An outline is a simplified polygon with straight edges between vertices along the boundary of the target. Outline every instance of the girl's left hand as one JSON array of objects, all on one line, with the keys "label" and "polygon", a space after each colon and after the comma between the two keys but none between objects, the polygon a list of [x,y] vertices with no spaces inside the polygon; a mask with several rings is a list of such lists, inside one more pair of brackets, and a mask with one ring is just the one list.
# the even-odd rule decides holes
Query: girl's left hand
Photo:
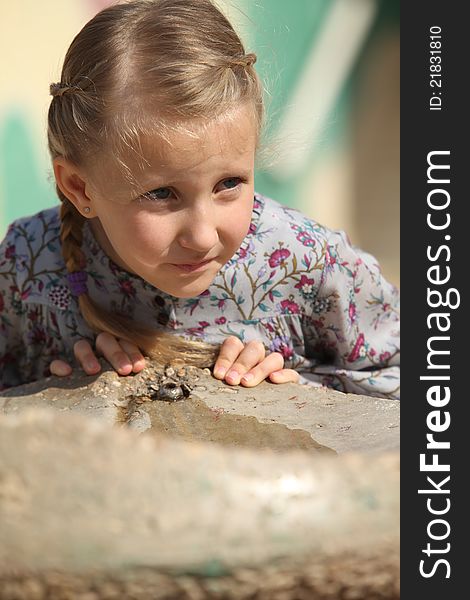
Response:
[{"label": "girl's left hand", "polygon": [[266,355],[265,347],[261,341],[251,341],[245,345],[237,336],[230,336],[223,343],[213,370],[214,377],[218,379],[223,380],[232,385],[241,385],[247,387],[254,387],[267,378],[274,383],[298,383],[299,375],[295,370],[283,368],[284,360],[282,354],[275,352]]},{"label": "girl's left hand", "polygon": [[[96,349],[96,354],[88,341],[84,339],[77,341],[74,345],[74,354],[76,359],[87,375],[96,375],[101,371],[101,367],[100,363],[97,359],[97,355],[102,355],[111,365],[119,375],[123,376],[128,375],[133,372],[138,373],[146,366],[146,362],[138,347],[122,339],[118,339],[106,332],[102,332],[97,335],[95,343]],[[52,375],[65,376],[72,374],[72,366],[63,360],[56,359],[51,362],[49,369]]]}]

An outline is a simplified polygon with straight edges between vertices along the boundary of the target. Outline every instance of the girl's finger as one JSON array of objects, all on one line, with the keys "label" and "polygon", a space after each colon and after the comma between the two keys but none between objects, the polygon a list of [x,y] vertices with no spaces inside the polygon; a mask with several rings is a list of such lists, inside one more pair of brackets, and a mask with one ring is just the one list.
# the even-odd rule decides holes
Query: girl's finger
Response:
[{"label": "girl's finger", "polygon": [[64,361],[59,359],[54,359],[51,363],[49,368],[52,375],[61,376],[66,376],[72,374],[72,368],[69,364]]},{"label": "girl's finger", "polygon": [[120,375],[127,375],[131,373],[133,369],[133,364],[117,339],[112,335],[106,332],[101,332],[96,339],[96,348]]},{"label": "girl's finger", "polygon": [[101,366],[95,355],[91,346],[89,342],[85,340],[80,340],[74,344],[74,354],[77,360],[88,375],[92,375],[97,374],[101,370]]},{"label": "girl's finger", "polygon": [[129,358],[133,366],[133,372],[137,373],[146,367],[146,362],[144,357],[137,346],[127,341],[128,340],[119,339],[119,343]]},{"label": "girl's finger", "polygon": [[270,381],[277,384],[288,383],[298,383],[300,379],[299,373],[294,370],[290,369],[283,369],[278,371],[272,372],[269,376]]},{"label": "girl's finger", "polygon": [[[225,379],[229,384],[234,385],[240,384],[241,378],[255,366],[260,364],[264,360],[266,353],[265,347],[262,342],[258,340],[255,340],[248,343],[244,348],[226,374]],[[283,364],[278,367],[275,368],[282,368]],[[268,375],[266,374],[263,379]]]},{"label": "girl's finger", "polygon": [[241,377],[240,382],[244,387],[252,387],[258,385],[260,382],[265,380],[271,373],[282,370],[284,363],[283,355],[277,352],[273,352],[253,368],[249,370]]},{"label": "girl's finger", "polygon": [[213,373],[217,379],[224,379],[226,373],[233,364],[244,348],[243,342],[237,336],[230,336],[223,342],[217,359],[214,366]]}]

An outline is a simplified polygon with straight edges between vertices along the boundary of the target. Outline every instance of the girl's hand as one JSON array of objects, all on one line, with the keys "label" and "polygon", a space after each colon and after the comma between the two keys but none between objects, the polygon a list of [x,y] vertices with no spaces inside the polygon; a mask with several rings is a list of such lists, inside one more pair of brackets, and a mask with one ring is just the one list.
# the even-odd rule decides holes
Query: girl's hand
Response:
[{"label": "girl's hand", "polygon": [[[112,366],[120,375],[127,375],[133,372],[140,372],[145,366],[145,360],[138,347],[124,340],[118,339],[106,332],[101,332],[96,339],[96,349]],[[100,372],[101,366],[89,342],[85,340],[80,340],[74,344],[74,355],[87,375],[93,375]],[[72,367],[66,362],[62,360],[53,360],[50,365],[51,375],[64,376],[72,374]]]},{"label": "girl's hand", "polygon": [[282,354],[275,352],[266,355],[265,348],[261,341],[252,341],[245,345],[237,336],[230,336],[223,343],[213,371],[214,377],[223,380],[232,385],[242,385],[246,387],[254,387],[267,378],[274,383],[298,383],[299,375],[295,370],[283,368],[284,360]]}]

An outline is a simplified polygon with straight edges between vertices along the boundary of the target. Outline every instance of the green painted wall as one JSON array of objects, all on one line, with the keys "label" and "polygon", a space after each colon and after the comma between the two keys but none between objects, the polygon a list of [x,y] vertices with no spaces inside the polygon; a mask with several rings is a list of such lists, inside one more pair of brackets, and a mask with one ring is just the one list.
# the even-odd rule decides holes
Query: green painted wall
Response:
[{"label": "green painted wall", "polygon": [[0,183],[1,187],[0,196],[4,201],[2,208],[2,218],[3,224],[7,224],[16,218],[34,213],[44,208],[56,204],[54,187],[52,182],[48,181],[47,174],[39,163],[38,158],[38,147],[40,142],[33,137],[32,129],[29,124],[28,115],[12,111],[3,118],[0,127]]}]

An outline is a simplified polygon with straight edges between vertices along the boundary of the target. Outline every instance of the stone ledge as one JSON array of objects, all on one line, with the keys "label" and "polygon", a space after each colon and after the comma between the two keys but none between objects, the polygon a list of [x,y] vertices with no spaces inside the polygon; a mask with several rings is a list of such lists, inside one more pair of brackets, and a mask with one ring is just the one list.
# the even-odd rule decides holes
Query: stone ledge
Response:
[{"label": "stone ledge", "polygon": [[259,566],[279,559],[298,560],[313,554],[319,559],[335,553],[354,552],[363,554],[398,540],[398,457],[394,455],[368,456],[348,454],[340,458],[293,450],[279,454],[270,450],[253,450],[182,441],[167,436],[151,437],[139,435],[128,429],[116,429],[84,416],[59,414],[50,409],[32,409],[19,414],[0,418],[0,510],[2,514],[0,525],[0,569],[33,567],[41,569],[61,568],[66,570],[109,569],[149,566],[159,569],[203,573],[207,566],[217,564],[221,575],[234,568]]},{"label": "stone ledge", "polygon": [[277,386],[266,382],[255,388],[231,388],[199,370],[192,371],[193,392],[189,398],[171,403],[151,399],[148,387],[161,377],[162,368],[151,364],[143,373],[125,378],[108,369],[96,378],[77,373],[67,378],[50,378],[0,393],[0,600],[38,600],[175,599],[202,600],[208,598],[277,600],[361,598],[399,600],[399,462],[397,450],[399,441],[399,402],[291,384]]},{"label": "stone ledge", "polygon": [[[399,450],[399,419],[400,413],[398,401],[351,394],[345,394],[328,389],[296,384],[277,385],[265,382],[253,388],[233,387],[216,380],[206,371],[193,368],[198,378],[191,397],[205,403],[214,416],[234,415],[255,417],[260,423],[268,424],[273,423],[284,425],[291,429],[307,431],[315,441],[340,453],[352,451],[368,452],[395,451]],[[157,378],[159,366],[153,364],[137,375],[121,377],[102,362],[104,371],[98,376],[91,377],[78,372],[66,378],[52,377],[0,393],[0,413],[13,414],[26,408],[50,406],[59,411],[83,414],[110,424],[125,422],[138,431],[146,431],[152,422],[147,409],[151,404],[144,403],[127,412],[123,411],[129,404],[129,398],[138,396],[142,383]],[[180,424],[185,412],[183,405],[179,404]],[[185,431],[194,427],[194,423],[185,423]]]}]

